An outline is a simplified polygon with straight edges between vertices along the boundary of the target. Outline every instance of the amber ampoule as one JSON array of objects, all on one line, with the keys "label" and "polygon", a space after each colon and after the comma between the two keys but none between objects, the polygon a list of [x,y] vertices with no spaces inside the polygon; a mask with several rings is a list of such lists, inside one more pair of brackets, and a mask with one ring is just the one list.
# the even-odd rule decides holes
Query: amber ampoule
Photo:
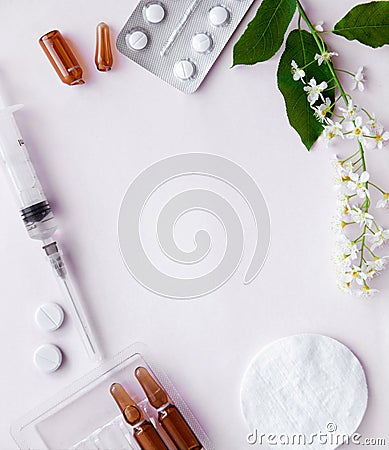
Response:
[{"label": "amber ampoule", "polygon": [[61,80],[63,83],[70,85],[75,85],[84,84],[84,80],[82,78],[82,70],[74,54],[60,32],[57,30],[53,30],[43,36],[39,39],[39,43]]},{"label": "amber ampoule", "polygon": [[133,429],[133,434],[134,438],[142,450],[169,450],[160,436],[157,431],[149,421],[145,419],[142,411],[136,403],[131,398],[123,387],[123,386],[118,383],[113,383],[110,388],[110,392],[117,404],[126,421]]},{"label": "amber ampoule", "polygon": [[158,412],[158,420],[164,430],[168,435],[178,450],[201,450],[203,447],[188,424],[185,419],[177,408],[170,400],[167,394],[151,375],[145,367],[138,367],[135,372],[135,376],[144,390],[149,402]]},{"label": "amber ampoule", "polygon": [[110,34],[109,27],[106,23],[102,22],[97,25],[96,30],[96,39],[95,62],[96,66],[99,71],[105,72],[111,70],[113,63],[113,59],[110,40]]}]

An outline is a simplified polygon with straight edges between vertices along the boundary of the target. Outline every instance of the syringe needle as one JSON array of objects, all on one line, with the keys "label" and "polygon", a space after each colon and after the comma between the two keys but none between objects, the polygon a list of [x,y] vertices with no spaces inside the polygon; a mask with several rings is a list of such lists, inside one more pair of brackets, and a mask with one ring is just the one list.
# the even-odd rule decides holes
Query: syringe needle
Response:
[{"label": "syringe needle", "polygon": [[80,309],[79,309],[77,297],[75,297],[74,291],[71,286],[68,279],[62,279],[62,280],[66,294],[73,308],[73,312],[74,322],[79,324],[78,329],[80,334],[82,338],[87,352],[91,358],[97,360],[95,361],[101,360],[101,356],[91,334],[90,329],[87,323],[85,323],[85,318],[80,317]]},{"label": "syringe needle", "polygon": [[65,297],[69,300],[69,304],[71,307],[71,314],[85,348],[90,358],[96,360],[100,360],[101,356],[99,352],[95,341],[78,296],[72,284],[66,268],[62,253],[59,249],[57,244],[55,241],[49,240],[43,248],[57,277],[61,289]]}]

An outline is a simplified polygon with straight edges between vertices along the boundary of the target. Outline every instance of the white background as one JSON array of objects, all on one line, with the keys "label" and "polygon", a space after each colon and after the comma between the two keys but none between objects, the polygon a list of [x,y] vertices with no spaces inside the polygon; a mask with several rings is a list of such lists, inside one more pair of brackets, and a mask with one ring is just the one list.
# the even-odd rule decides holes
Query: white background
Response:
[{"label": "white background", "polygon": [[[72,262],[72,269],[105,355],[110,356],[137,340],[146,343],[203,425],[218,450],[240,450],[251,447],[245,441],[248,432],[240,412],[239,397],[240,381],[250,360],[263,346],[277,338],[300,332],[322,333],[340,340],[354,351],[366,370],[370,393],[368,411],[359,431],[366,437],[388,437],[389,393],[387,386],[389,371],[388,343],[389,273],[382,276],[375,284],[383,293],[368,301],[344,296],[336,288],[331,258],[332,242],[330,223],[335,207],[330,159],[333,151],[319,142],[309,154],[287,122],[283,99],[276,86],[276,72],[279,56],[254,67],[230,69],[233,45],[259,4],[254,5],[198,92],[188,97],[116,53],[113,71],[99,74],[93,65],[95,26],[101,19],[109,23],[115,38],[136,4],[135,0],[110,2],[96,1],[0,0],[0,88],[7,104],[24,103],[26,108],[17,113],[18,122],[42,182],[61,225],[60,238]],[[206,297],[189,301],[167,300],[146,290],[130,276],[122,261],[117,240],[117,218],[122,197],[129,183],[145,168],[164,157],[191,151],[212,152],[237,162],[253,176],[267,200],[272,220],[272,241],[268,259],[257,279],[248,287],[241,282],[250,259],[246,254],[238,271],[226,285]],[[56,334],[46,335],[34,325],[34,310],[44,301],[62,302],[55,280],[39,246],[27,237],[4,176],[0,176],[1,219],[0,224],[0,353],[2,357],[0,379],[0,450],[17,448],[9,434],[10,423],[93,368],[86,358],[70,320]],[[387,125],[388,74],[388,48],[374,50],[339,37],[327,39],[340,54],[336,64],[352,70],[366,64],[368,79],[366,93],[354,96]],[[59,28],[75,49],[85,73],[86,85],[73,87],[62,85],[38,46],[38,37],[54,28]],[[67,358],[59,372],[48,376],[37,371],[31,362],[35,347],[49,341],[61,346]],[[329,28],[357,1],[304,1],[313,22],[324,18]],[[389,149],[368,154],[368,166],[378,184],[388,187]],[[389,217],[386,212],[381,218],[388,227]]]}]

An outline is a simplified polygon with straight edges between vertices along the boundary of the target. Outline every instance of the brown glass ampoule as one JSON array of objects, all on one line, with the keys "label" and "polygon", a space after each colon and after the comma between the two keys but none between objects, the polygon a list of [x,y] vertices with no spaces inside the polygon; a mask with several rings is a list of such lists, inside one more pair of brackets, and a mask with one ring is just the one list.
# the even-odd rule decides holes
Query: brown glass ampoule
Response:
[{"label": "brown glass ampoule", "polygon": [[114,383],[110,388],[110,392],[117,404],[124,417],[125,421],[133,428],[133,434],[134,438],[142,450],[169,450],[160,436],[157,431],[149,421],[145,419],[143,413],[139,407],[131,398],[123,387],[123,386],[118,383]]},{"label": "brown glass ampoule", "polygon": [[201,450],[203,447],[188,424],[185,419],[175,405],[171,403],[166,393],[151,375],[145,367],[138,367],[135,372],[135,376],[144,390],[149,402],[154,408],[158,410],[158,420],[162,427],[176,446],[178,450]]},{"label": "brown glass ampoule", "polygon": [[53,30],[43,36],[39,39],[39,43],[63,83],[70,85],[75,85],[84,84],[84,80],[82,78],[82,70],[74,54],[61,34],[59,30]]},{"label": "brown glass ampoule", "polygon": [[111,70],[113,63],[113,58],[111,48],[109,27],[106,23],[102,22],[97,25],[96,30],[96,39],[95,62],[96,66],[99,71],[105,72]]}]

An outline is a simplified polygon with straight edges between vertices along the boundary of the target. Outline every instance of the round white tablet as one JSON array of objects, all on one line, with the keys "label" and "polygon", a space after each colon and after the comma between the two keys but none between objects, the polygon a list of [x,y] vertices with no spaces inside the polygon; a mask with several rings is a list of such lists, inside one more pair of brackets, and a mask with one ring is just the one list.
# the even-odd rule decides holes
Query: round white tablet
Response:
[{"label": "round white tablet", "polygon": [[160,3],[154,2],[156,3],[150,3],[145,6],[144,10],[144,14],[147,21],[154,24],[159,23],[164,19],[165,15],[165,11],[163,7]]},{"label": "round white tablet", "polygon": [[230,16],[229,11],[223,6],[219,5],[214,7],[209,11],[209,19],[212,25],[217,26],[222,26],[226,24],[229,20]]},{"label": "round white tablet", "polygon": [[126,37],[126,42],[129,47],[135,50],[141,50],[145,48],[148,42],[148,38],[145,32],[144,32],[140,30],[134,30],[127,34]]},{"label": "round white tablet", "polygon": [[[249,443],[283,450],[287,448],[321,450],[331,450],[339,447],[347,436],[351,436],[357,429],[361,422],[367,407],[368,393],[365,375],[361,364],[352,352],[344,345],[329,337],[313,334],[301,334],[279,340],[267,346],[254,358],[244,376],[241,391],[241,401],[242,411],[249,428],[247,439]],[[302,440],[292,447],[293,436],[302,436]],[[321,432],[325,435],[325,443],[319,436]],[[271,436],[272,442],[267,440]]]},{"label": "round white tablet", "polygon": [[62,362],[62,353],[60,349],[56,346],[52,344],[44,344],[37,349],[34,354],[34,365],[42,371],[47,373],[51,373],[57,370],[61,366]]},{"label": "round white tablet", "polygon": [[194,63],[188,60],[181,60],[177,62],[176,62],[174,66],[174,73],[176,77],[182,80],[188,80],[194,76],[195,72],[195,68]]},{"label": "round white tablet", "polygon": [[45,331],[54,331],[58,329],[62,325],[64,318],[64,312],[62,308],[58,304],[54,303],[47,303],[42,305],[36,310],[35,315],[35,320],[38,326]]},{"label": "round white tablet", "polygon": [[212,39],[208,34],[204,33],[196,33],[192,38],[192,46],[195,51],[199,53],[205,53],[209,51],[211,49],[212,45]]}]

